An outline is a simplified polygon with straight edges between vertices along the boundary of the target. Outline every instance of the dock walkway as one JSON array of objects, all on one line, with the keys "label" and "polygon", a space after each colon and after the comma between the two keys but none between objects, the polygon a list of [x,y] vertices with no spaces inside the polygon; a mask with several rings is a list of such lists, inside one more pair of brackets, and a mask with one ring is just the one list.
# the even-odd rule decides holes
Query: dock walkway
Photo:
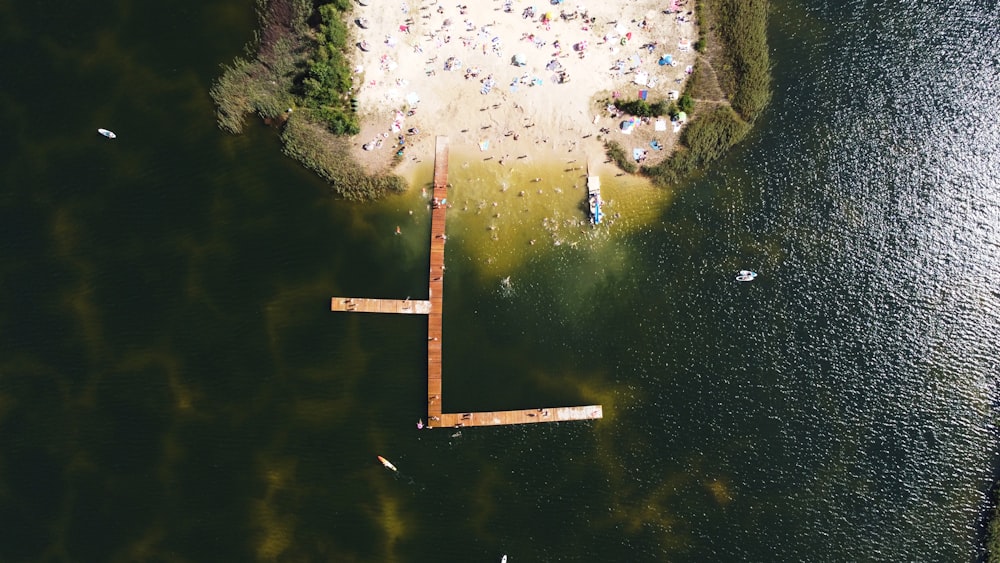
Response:
[{"label": "dock walkway", "polygon": [[448,190],[448,137],[438,136],[436,140],[433,184],[430,244],[429,299],[425,301],[339,297],[332,297],[331,302],[331,311],[350,312],[416,314],[426,314],[428,318],[427,423],[428,427],[459,427],[488,426],[599,419],[603,417],[603,408],[599,405],[560,407],[504,411],[453,413],[442,413],[442,401],[443,287],[445,272],[444,255],[447,238],[445,230]]},{"label": "dock walkway", "polygon": [[590,406],[557,407],[504,411],[472,412],[462,413],[448,413],[441,415],[441,421],[435,421],[437,425],[448,427],[481,426],[487,426],[552,422],[585,420],[602,418],[603,412],[601,405],[588,405]]},{"label": "dock walkway", "polygon": [[445,229],[448,188],[448,170],[449,154],[447,137],[439,136],[436,139],[432,199],[431,205],[432,209],[430,244],[429,296],[431,301],[431,310],[428,316],[428,366],[427,385],[428,407],[428,426],[438,426],[443,419],[441,395],[442,389],[443,286],[445,270],[444,257],[446,238]]},{"label": "dock walkway", "polygon": [[331,300],[331,311],[350,312],[409,314],[429,315],[432,303],[428,300],[356,298],[334,297]]}]

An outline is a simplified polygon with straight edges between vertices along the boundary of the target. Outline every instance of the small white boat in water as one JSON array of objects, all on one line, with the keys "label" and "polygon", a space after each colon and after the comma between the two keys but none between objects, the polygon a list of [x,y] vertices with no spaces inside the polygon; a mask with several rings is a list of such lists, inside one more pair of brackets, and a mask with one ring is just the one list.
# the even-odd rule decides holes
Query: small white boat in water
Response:
[{"label": "small white boat in water", "polygon": [[753,281],[757,277],[757,273],[752,271],[746,270],[741,270],[736,277],[736,280],[740,282],[748,282]]},{"label": "small white boat in water", "polygon": [[503,555],[501,559],[501,563],[507,563],[508,559],[506,554],[504,555]]},{"label": "small white boat in water", "polygon": [[117,136],[114,132],[107,129],[99,128],[98,131],[101,135],[106,137],[110,139],[115,139]]}]

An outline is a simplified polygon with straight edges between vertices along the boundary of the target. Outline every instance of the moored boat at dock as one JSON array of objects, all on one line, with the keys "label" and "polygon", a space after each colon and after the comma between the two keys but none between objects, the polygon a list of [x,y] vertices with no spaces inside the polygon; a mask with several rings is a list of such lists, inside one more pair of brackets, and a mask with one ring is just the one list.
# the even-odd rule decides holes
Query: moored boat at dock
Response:
[{"label": "moored boat at dock", "polygon": [[603,217],[603,213],[601,208],[604,204],[601,198],[600,187],[600,180],[599,176],[593,175],[589,175],[589,170],[588,168],[587,186],[589,210],[591,222],[596,225],[601,223]]}]

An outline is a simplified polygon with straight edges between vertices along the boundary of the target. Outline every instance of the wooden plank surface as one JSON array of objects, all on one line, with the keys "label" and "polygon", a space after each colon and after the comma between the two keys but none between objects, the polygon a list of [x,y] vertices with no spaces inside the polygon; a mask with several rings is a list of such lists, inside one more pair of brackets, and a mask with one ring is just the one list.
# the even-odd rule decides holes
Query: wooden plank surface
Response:
[{"label": "wooden plank surface", "polygon": [[427,425],[433,427],[467,427],[571,421],[601,419],[604,411],[600,405],[557,407],[504,411],[442,413],[443,285],[445,272],[444,255],[447,237],[445,231],[448,189],[448,138],[440,136],[436,138],[430,243],[429,300],[409,300],[333,297],[331,303],[331,311],[409,314],[426,314],[428,318]]},{"label": "wooden plank surface", "polygon": [[603,419],[603,410],[601,405],[588,405],[586,406],[558,407],[504,411],[471,412],[461,413],[448,413],[437,415],[441,420],[431,420],[431,426],[442,427],[467,427],[543,423]]},{"label": "wooden plank surface", "polygon": [[442,318],[443,308],[444,256],[446,237],[445,233],[446,205],[448,186],[448,137],[438,136],[435,141],[434,185],[432,195],[432,211],[430,241],[429,299],[431,304],[428,316],[428,373],[427,377],[428,423],[432,425],[439,425],[442,417],[442,345],[443,341]]},{"label": "wooden plank surface", "polygon": [[332,297],[331,302],[331,311],[350,312],[383,313],[406,314],[418,314],[425,315],[430,313],[432,303],[428,300],[410,300],[361,298],[355,297]]}]

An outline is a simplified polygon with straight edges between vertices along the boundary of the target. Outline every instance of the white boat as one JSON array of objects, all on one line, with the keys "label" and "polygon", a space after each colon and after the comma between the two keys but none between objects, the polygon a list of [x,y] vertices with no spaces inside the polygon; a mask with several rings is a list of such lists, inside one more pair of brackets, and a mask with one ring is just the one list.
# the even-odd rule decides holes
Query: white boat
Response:
[{"label": "white boat", "polygon": [[501,559],[501,563],[507,563],[507,561],[508,559],[506,554],[504,554]]},{"label": "white boat", "polygon": [[757,277],[757,273],[752,271],[746,270],[741,270],[736,277],[736,280],[740,282],[748,282],[753,281]]},{"label": "white boat", "polygon": [[590,215],[592,223],[596,225],[601,223],[603,217],[603,213],[601,207],[603,203],[600,192],[600,180],[599,176],[593,175],[588,175],[587,182],[588,200]]},{"label": "white boat", "polygon": [[107,129],[99,128],[98,133],[110,139],[115,139],[117,136],[114,132]]}]

